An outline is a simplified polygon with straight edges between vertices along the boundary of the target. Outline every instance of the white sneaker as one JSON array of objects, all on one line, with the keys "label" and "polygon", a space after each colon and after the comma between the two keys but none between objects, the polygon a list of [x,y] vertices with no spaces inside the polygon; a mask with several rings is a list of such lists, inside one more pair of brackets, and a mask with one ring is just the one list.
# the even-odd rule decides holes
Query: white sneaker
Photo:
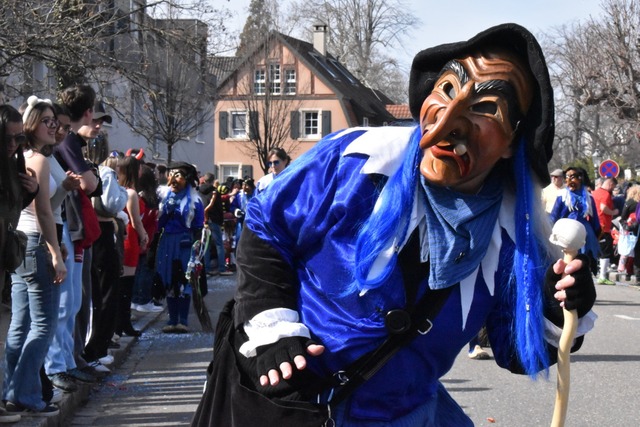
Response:
[{"label": "white sneaker", "polygon": [[0,423],[4,424],[5,423],[12,423],[19,422],[21,419],[21,415],[17,413],[13,414],[12,414],[8,412],[2,407],[0,407]]},{"label": "white sneaker", "polygon": [[491,356],[484,350],[478,345],[476,345],[472,351],[467,354],[470,359],[483,360],[489,359]]},{"label": "white sneaker", "polygon": [[108,355],[98,359],[101,364],[104,365],[110,365],[114,362],[114,358],[112,355]]},{"label": "white sneaker", "polygon": [[54,387],[53,389],[53,393],[52,397],[49,402],[53,404],[61,402],[63,397],[63,391]]},{"label": "white sneaker", "polygon": [[87,364],[96,371],[95,372],[106,374],[112,373],[111,372],[111,370],[102,364],[99,360],[96,360]]},{"label": "white sneaker", "polygon": [[156,305],[151,301],[146,304],[142,305],[136,305],[135,311],[136,310],[140,312],[160,312],[164,310],[164,308],[165,307]]}]

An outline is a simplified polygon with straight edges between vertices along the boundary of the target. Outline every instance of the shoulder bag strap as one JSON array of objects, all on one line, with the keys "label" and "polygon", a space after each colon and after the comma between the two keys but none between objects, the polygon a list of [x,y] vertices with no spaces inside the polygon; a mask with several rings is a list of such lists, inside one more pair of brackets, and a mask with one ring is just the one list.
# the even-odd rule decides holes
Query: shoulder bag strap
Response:
[{"label": "shoulder bag strap", "polygon": [[[385,322],[390,335],[376,350],[366,354],[357,360],[347,369],[334,374],[334,394],[330,402],[333,406],[345,399],[349,394],[379,371],[403,346],[409,344],[417,335],[425,335],[430,331],[433,321],[440,311],[452,290],[453,286],[444,289],[432,290],[428,288],[418,302],[409,309],[400,309],[388,311]],[[419,283],[428,275],[429,269],[428,263],[420,264],[420,249],[417,228],[399,255],[399,263],[402,269],[407,297],[409,304],[415,299]]]}]

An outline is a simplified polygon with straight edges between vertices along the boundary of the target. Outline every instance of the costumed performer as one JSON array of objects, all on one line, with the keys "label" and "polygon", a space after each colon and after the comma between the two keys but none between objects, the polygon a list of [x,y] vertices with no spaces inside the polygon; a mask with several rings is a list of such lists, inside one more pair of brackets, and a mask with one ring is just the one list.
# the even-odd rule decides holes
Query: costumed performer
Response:
[{"label": "costumed performer", "polygon": [[176,162],[169,165],[167,186],[161,186],[158,190],[160,200],[158,226],[160,233],[156,255],[156,270],[167,290],[167,295],[166,299],[169,316],[169,321],[163,329],[164,333],[183,333],[188,332],[188,319],[192,290],[191,286],[185,276],[191,253],[192,244],[199,239],[204,222],[204,208],[196,190],[198,180],[196,168],[186,162]]},{"label": "costumed performer", "polygon": [[[439,380],[450,368],[463,347],[486,325],[496,362],[505,369],[534,376],[555,362],[557,341],[563,322],[561,305],[577,310],[582,323],[573,350],[579,348],[594,316],[590,311],[596,297],[586,257],[582,256],[566,265],[548,242],[550,228],[540,201],[540,187],[548,183],[554,131],[553,94],[542,50],[531,32],[515,24],[504,24],[484,31],[468,41],[438,46],[416,54],[410,76],[410,109],[418,124],[413,127],[352,128],[331,134],[282,172],[266,189],[249,203],[238,249],[238,281],[234,311],[239,365],[251,360],[255,370],[243,372],[243,381],[250,377],[254,389],[268,397],[308,396],[309,401],[328,404],[336,426],[470,426],[473,422],[451,398]],[[371,379],[334,407],[330,398],[338,389],[309,393],[318,377],[329,377],[380,345],[390,334],[385,324],[387,313],[412,306],[428,290],[451,289],[430,331],[402,347]],[[205,419],[207,408],[225,397],[205,393],[193,425],[235,425],[233,399]],[[286,417],[263,424],[288,425]]]}]

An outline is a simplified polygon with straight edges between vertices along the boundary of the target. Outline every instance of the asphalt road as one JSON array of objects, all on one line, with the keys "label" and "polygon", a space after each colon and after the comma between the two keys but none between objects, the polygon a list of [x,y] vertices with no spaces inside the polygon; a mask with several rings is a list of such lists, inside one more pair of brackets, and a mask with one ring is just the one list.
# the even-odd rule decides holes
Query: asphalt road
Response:
[{"label": "asphalt road", "polygon": [[[637,400],[640,393],[640,288],[627,286],[609,286],[597,285],[598,296],[594,311],[599,315],[594,330],[587,335],[583,347],[576,353],[572,354],[570,396],[566,427],[616,426],[627,427],[640,425],[640,405]],[[549,371],[549,378],[532,381],[529,377],[512,374],[498,367],[493,360],[469,360],[464,350],[459,356],[453,368],[443,379],[444,384],[477,426],[548,426],[551,422],[554,406],[557,370],[553,367]]]},{"label": "asphalt road", "polygon": [[[63,425],[82,426],[173,426],[188,425],[199,401],[207,367],[211,357],[212,334],[197,331],[198,322],[194,317],[190,322],[195,332],[188,335],[169,335],[159,332],[165,321],[163,313],[133,348],[129,356],[106,381],[93,389],[87,405],[78,410],[72,420],[66,420]],[[595,310],[599,317],[594,330],[588,336],[580,352],[572,355],[571,376],[571,392],[566,427],[585,426],[637,426],[640,419],[640,406],[637,402],[640,389],[640,288],[625,286],[599,286]],[[556,369],[550,369],[548,379],[533,381],[527,377],[512,374],[498,367],[493,360],[469,360],[464,348],[452,370],[443,378],[445,386],[478,426],[549,426],[551,421],[555,396]],[[214,320],[222,305],[232,294],[236,276],[209,278],[210,294],[205,298]]]}]

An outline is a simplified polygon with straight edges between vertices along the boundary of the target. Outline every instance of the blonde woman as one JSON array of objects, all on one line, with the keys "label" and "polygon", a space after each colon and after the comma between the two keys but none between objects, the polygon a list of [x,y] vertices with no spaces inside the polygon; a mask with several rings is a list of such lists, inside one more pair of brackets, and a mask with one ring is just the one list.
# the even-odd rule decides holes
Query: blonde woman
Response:
[{"label": "blonde woman", "polygon": [[6,403],[6,411],[27,416],[53,416],[59,412],[55,405],[47,404],[43,399],[39,372],[53,338],[58,315],[59,293],[58,285],[64,280],[67,272],[61,251],[50,200],[61,185],[52,178],[49,162],[45,154],[56,142],[55,136],[58,126],[52,102],[31,96],[28,100],[28,105],[23,115],[24,133],[27,137],[24,154],[26,166],[35,172],[40,189],[34,201],[22,211],[17,228],[28,235],[27,253],[24,262],[12,275],[12,318],[7,338],[5,354],[6,364],[3,399]]}]

